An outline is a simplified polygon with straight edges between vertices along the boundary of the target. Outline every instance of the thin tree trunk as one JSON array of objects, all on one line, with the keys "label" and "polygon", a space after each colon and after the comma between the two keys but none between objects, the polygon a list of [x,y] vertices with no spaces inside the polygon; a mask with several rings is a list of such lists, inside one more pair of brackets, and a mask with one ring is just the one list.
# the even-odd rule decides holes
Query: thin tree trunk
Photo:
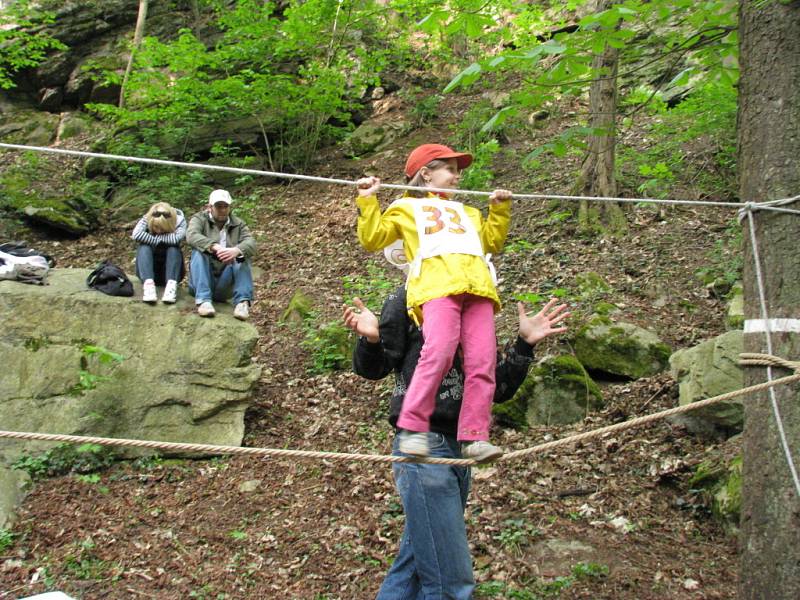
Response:
[{"label": "thin tree trunk", "polygon": [[124,75],[120,91],[119,108],[124,108],[125,102],[125,93],[128,81],[132,68],[136,53],[140,47],[143,36],[148,7],[148,0],[140,0],[132,47]]},{"label": "thin tree trunk", "polygon": [[[800,1],[758,3],[740,0],[740,60],[741,70],[738,130],[740,191],[741,201],[764,201],[800,194],[800,19]],[[741,534],[741,569],[739,595],[741,599],[797,600],[800,596],[800,502],[779,436],[769,394],[751,395],[745,403],[744,449]],[[753,216],[755,220],[758,251],[763,272],[768,318],[800,318],[800,256],[796,247],[800,236],[800,217],[780,213],[756,212]],[[796,468],[800,471],[800,386],[773,387]],[[745,222],[745,319],[761,319],[760,307],[747,219]],[[793,360],[800,358],[800,333],[775,332],[771,337],[773,354]],[[765,333],[745,334],[745,351],[767,352]],[[745,386],[766,380],[764,368],[746,368]],[[773,376],[778,377],[787,374],[778,368]],[[800,208],[796,202],[791,208]]]},{"label": "thin tree trunk", "polygon": [[[589,136],[587,152],[576,187],[578,194],[589,196],[616,196],[615,160],[617,86],[617,74],[620,51],[607,45],[602,54],[596,55],[593,60],[593,70],[596,76],[590,87],[590,117],[589,126],[599,131]],[[578,215],[579,229],[585,233],[607,232],[613,235],[620,235],[628,229],[626,219],[619,203],[580,201]],[[614,4],[614,0],[600,0],[597,4],[597,12],[606,10]]]}]

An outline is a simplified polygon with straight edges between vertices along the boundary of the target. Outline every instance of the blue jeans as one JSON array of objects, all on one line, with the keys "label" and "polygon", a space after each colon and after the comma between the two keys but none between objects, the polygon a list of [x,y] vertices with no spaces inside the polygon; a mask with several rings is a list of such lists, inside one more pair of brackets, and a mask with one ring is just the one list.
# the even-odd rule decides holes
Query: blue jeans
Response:
[{"label": "blue jeans", "polygon": [[[441,599],[466,600],[471,598],[475,586],[464,518],[464,511],[470,487],[470,468],[464,467],[416,463],[393,463],[395,482],[403,504],[406,521],[398,553],[380,588],[377,600],[437,600]],[[460,447],[455,437],[437,433],[428,433],[431,456],[460,458]],[[393,453],[399,456],[398,440],[395,436]]]},{"label": "blue jeans", "polygon": [[253,293],[253,286],[251,270],[249,261],[235,262],[225,266],[221,273],[215,277],[212,268],[212,261],[209,255],[197,250],[192,250],[190,262],[189,291],[194,296],[197,304],[208,301],[215,301],[222,302],[232,297],[235,305],[243,301],[252,301]]},{"label": "blue jeans", "polygon": [[[136,257],[136,273],[141,281],[152,279],[162,285],[169,280],[180,281],[182,275],[183,257],[179,246],[166,246],[160,245],[155,247],[147,244],[139,244]],[[156,261],[163,271],[156,273]]]}]

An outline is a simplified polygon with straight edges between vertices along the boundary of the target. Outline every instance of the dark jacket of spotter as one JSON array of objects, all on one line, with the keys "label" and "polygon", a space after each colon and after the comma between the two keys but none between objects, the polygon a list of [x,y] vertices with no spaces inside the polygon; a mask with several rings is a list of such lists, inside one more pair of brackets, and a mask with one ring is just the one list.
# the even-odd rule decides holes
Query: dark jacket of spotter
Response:
[{"label": "dark jacket of spotter", "polygon": [[[365,338],[358,339],[353,356],[353,368],[358,375],[374,380],[382,379],[390,373],[395,372],[395,385],[390,403],[389,421],[395,428],[405,394],[418,362],[423,342],[421,331],[409,318],[406,307],[405,289],[401,287],[391,294],[384,303],[380,318],[380,341],[372,345]],[[512,343],[508,343],[502,351],[498,351],[494,402],[504,402],[512,397],[524,380],[533,359],[533,347],[519,337]],[[457,353],[451,369],[444,378],[437,394],[435,408],[430,420],[431,431],[456,436],[463,391],[464,376],[461,359]]]}]

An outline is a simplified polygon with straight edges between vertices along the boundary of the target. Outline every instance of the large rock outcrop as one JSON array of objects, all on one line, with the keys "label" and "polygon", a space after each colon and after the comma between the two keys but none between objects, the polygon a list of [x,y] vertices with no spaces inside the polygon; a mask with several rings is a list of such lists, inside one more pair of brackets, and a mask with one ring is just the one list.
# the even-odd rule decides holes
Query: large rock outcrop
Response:
[{"label": "large rock outcrop", "polygon": [[[743,350],[744,333],[740,330],[734,330],[712,339],[703,342],[694,347],[676,352],[669,359],[673,376],[679,384],[679,404],[684,405],[743,388],[743,369],[738,365],[739,355]],[[740,397],[687,413],[681,421],[686,423],[691,429],[697,431],[722,433],[727,436],[742,430],[744,412]]]},{"label": "large rock outcrop", "polygon": [[500,423],[514,427],[524,427],[530,425],[559,425],[573,423],[584,419],[589,413],[601,409],[604,405],[601,390],[574,356],[563,355],[555,357],[546,357],[533,368],[513,398],[505,403],[493,405],[493,413]]},{"label": "large rock outcrop", "polygon": [[[12,281],[0,281],[0,422],[5,430],[30,431],[140,439],[240,445],[244,434],[244,413],[261,368],[251,361],[258,334],[254,326],[233,319],[230,307],[221,306],[216,319],[200,319],[193,311],[192,300],[184,290],[178,304],[149,306],[134,298],[111,297],[86,287],[87,269],[55,269],[50,272],[47,286],[28,285]],[[3,441],[0,445],[0,472],[23,453],[37,454],[53,444]],[[0,527],[6,517],[1,511],[16,502],[19,471],[1,472]],[[94,346],[123,356],[122,361],[101,362]]]},{"label": "large rock outcrop", "polygon": [[575,355],[582,365],[591,372],[632,379],[651,376],[663,371],[667,365],[671,350],[656,334],[630,323],[612,321],[606,317],[596,316],[579,330],[575,339]]}]

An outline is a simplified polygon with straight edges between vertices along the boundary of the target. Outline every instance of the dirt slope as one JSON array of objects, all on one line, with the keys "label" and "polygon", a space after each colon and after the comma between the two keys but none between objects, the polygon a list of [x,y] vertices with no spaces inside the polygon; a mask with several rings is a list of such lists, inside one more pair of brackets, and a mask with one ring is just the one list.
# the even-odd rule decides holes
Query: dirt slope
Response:
[{"label": "dirt slope", "polygon": [[[232,598],[363,599],[374,597],[395,550],[402,529],[402,515],[388,466],[224,457],[207,460],[154,460],[117,464],[93,483],[68,475],[36,483],[22,509],[15,544],[0,555],[0,598],[15,598],[56,588],[81,598]],[[691,467],[703,460],[713,443],[690,435],[682,427],[665,423],[529,460],[476,470],[467,517],[481,598],[697,599],[734,597],[736,581],[736,542],[700,508],[687,483]],[[260,239],[259,278],[252,320],[261,333],[257,359],[266,367],[247,418],[246,445],[343,451],[389,453],[391,434],[384,415],[391,382],[368,383],[347,372],[311,376],[300,329],[277,322],[295,289],[311,294],[323,320],[336,319],[344,299],[343,276],[366,276],[368,263],[383,267],[381,258],[363,252],[356,240],[352,189],[303,182],[270,186],[254,183],[261,200],[252,224]],[[621,241],[580,238],[572,221],[553,222],[554,207],[544,202],[517,201],[510,240],[526,239],[540,248],[506,253],[497,260],[506,307],[499,319],[499,336],[505,340],[513,333],[513,294],[572,286],[576,273],[596,271],[615,287],[606,299],[619,304],[624,318],[653,328],[674,348],[685,347],[722,331],[723,307],[694,276],[733,215],[729,210],[670,208],[662,219],[650,209],[630,211],[631,234]],[[608,408],[573,428],[537,427],[525,432],[496,429],[492,438],[513,449],[674,406],[678,389],[667,374],[644,380],[604,387]],[[438,121],[397,144],[396,151],[354,162],[331,150],[321,153],[312,174],[350,179],[368,171],[396,181],[406,152],[419,140],[446,141],[451,124],[470,99],[445,100]],[[534,180],[509,159],[526,151],[528,140],[509,140],[495,184],[518,191],[568,193],[578,158],[547,159]],[[59,258],[61,266],[89,266],[108,256],[127,266],[134,253],[126,229],[108,228],[80,241],[30,240]],[[567,344],[553,341],[538,351],[570,352]],[[559,555],[553,542],[574,542]],[[589,308],[572,298],[577,315]],[[385,277],[400,282],[388,269]]]}]

